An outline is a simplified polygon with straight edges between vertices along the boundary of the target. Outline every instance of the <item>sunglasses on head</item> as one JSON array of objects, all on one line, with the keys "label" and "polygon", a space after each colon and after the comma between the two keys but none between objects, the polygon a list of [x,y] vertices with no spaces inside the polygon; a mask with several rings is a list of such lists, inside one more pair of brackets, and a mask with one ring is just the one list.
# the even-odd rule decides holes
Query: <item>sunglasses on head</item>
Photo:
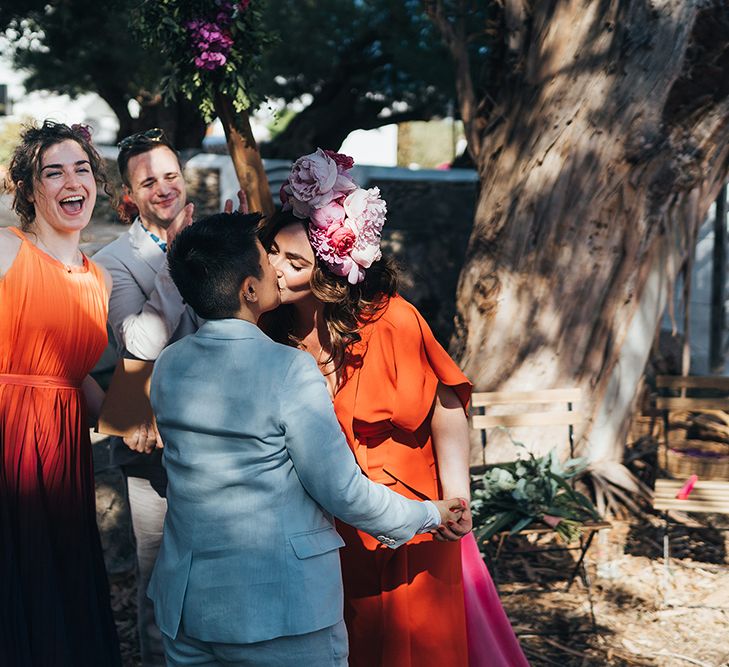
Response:
[{"label": "sunglasses on head", "polygon": [[121,150],[125,150],[138,145],[143,145],[162,141],[165,132],[160,128],[153,128],[146,131],[135,133],[121,140],[116,146]]}]

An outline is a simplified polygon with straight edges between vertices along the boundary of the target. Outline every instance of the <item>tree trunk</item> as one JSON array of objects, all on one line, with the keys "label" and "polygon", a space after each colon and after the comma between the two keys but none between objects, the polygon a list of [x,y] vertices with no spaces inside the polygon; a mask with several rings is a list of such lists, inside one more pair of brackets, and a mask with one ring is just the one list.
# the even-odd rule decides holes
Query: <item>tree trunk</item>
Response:
[{"label": "tree trunk", "polygon": [[195,105],[185,98],[181,96],[169,103],[165,103],[160,93],[142,99],[141,110],[139,116],[134,122],[134,132],[144,131],[154,127],[163,128],[176,150],[194,149],[201,147],[207,126]]},{"label": "tree trunk", "polygon": [[248,199],[248,204],[251,211],[260,211],[266,216],[271,216],[275,210],[266,173],[252,133],[247,112],[236,113],[230,100],[222,94],[217,94],[215,101],[215,110],[223,125],[230,155],[233,161],[239,182]]},{"label": "tree trunk", "polygon": [[[698,228],[727,176],[729,152],[729,5],[721,1],[567,0],[531,3],[531,14],[511,11],[507,55],[512,64],[481,132],[477,160],[482,185],[472,234],[458,286],[456,328],[451,349],[479,390],[512,390],[581,386],[586,399],[581,409],[589,419],[579,434],[579,449],[593,460],[619,461],[638,384],[679,267],[694,244]],[[514,448],[507,442],[490,443],[487,461],[514,458]],[[524,436],[544,449],[564,443],[564,437],[533,433]],[[483,462],[481,447],[474,443],[473,462]]]}]

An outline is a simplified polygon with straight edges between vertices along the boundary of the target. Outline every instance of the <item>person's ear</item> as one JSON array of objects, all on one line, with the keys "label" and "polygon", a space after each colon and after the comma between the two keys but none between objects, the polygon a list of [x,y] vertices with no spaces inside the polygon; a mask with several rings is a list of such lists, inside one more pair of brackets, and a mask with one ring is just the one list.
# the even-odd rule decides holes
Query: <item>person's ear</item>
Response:
[{"label": "person's ear", "polygon": [[255,280],[252,276],[248,276],[243,282],[241,286],[241,294],[243,299],[246,303],[250,304],[254,303],[258,301],[258,296],[256,291]]},{"label": "person's ear", "polygon": [[16,184],[17,189],[21,192],[30,203],[35,203],[33,193],[27,191],[24,181],[20,180]]}]

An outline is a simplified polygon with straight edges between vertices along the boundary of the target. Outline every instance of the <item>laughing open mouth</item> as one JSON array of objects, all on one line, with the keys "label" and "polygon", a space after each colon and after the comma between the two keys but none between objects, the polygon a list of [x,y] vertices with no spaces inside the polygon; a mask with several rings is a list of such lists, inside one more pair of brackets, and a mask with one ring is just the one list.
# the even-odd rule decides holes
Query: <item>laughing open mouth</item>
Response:
[{"label": "laughing open mouth", "polygon": [[70,196],[65,198],[60,201],[60,205],[64,212],[68,214],[76,214],[80,212],[82,208],[84,200],[84,196],[77,195],[75,196]]}]

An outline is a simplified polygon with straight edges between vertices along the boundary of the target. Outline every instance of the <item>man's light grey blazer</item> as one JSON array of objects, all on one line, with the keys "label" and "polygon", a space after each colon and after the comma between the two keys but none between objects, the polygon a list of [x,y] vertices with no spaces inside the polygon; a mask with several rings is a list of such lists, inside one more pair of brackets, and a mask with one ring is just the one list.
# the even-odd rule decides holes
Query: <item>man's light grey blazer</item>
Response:
[{"label": "man's light grey blazer", "polygon": [[[108,323],[120,357],[130,356],[145,360],[155,360],[167,345],[195,331],[199,323],[193,311],[185,305],[169,274],[166,255],[144,229],[138,218],[126,232],[95,254],[93,259],[109,271],[114,282],[109,304]],[[146,455],[133,452],[118,437],[112,444],[112,462],[116,464],[159,464],[159,454]]]},{"label": "man's light grey blazer", "polygon": [[164,444],[164,462],[168,475],[168,507],[162,545],[148,591],[155,604],[156,618],[161,631],[174,639],[182,621],[187,635],[203,641],[226,643],[253,643],[282,636],[309,633],[338,623],[343,618],[343,597],[338,549],[344,544],[334,527],[332,514],[373,535],[390,546],[398,546],[412,537],[429,519],[426,507],[369,481],[359,469],[338,424],[324,380],[310,354],[275,343],[250,322],[228,319],[206,322],[199,331],[162,351],[152,377],[152,403]]}]

